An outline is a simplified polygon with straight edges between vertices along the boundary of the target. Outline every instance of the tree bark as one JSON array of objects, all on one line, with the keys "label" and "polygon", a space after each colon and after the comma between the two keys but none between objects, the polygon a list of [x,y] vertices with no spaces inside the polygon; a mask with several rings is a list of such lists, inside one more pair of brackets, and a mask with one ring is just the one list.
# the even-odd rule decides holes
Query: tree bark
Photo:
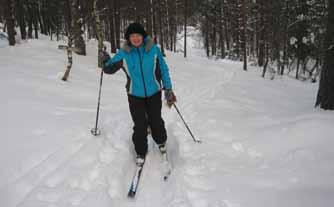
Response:
[{"label": "tree bark", "polygon": [[157,23],[158,25],[157,20],[157,1],[159,0],[152,0],[152,13],[153,29],[153,37],[155,44],[157,44],[157,40],[158,28]]},{"label": "tree bark", "polygon": [[258,66],[262,67],[265,63],[265,54],[266,36],[266,27],[265,12],[265,8],[264,10],[266,0],[265,0],[258,2],[258,4],[260,9],[259,10],[260,15],[259,16],[260,20],[259,21],[259,34],[258,47],[259,52],[258,61]]},{"label": "tree bark", "polygon": [[108,7],[109,13],[108,11],[109,23],[109,28],[111,48],[111,53],[116,53],[117,48],[116,45],[115,25],[115,11],[114,7],[115,3],[113,2],[116,0],[109,0],[108,3]]},{"label": "tree bark", "polygon": [[247,16],[246,11],[247,13],[246,4],[246,0],[242,0],[241,5],[241,10],[240,8],[241,14],[241,18],[240,18],[242,22],[241,21],[241,26],[240,30],[241,34],[241,48],[243,56],[243,62],[244,62],[243,66],[243,70],[246,71],[247,71],[247,43],[246,45],[247,38],[246,34],[247,28],[246,29],[247,23]]},{"label": "tree bark", "polygon": [[120,45],[120,33],[121,27],[120,29],[121,24],[120,7],[120,0],[114,0],[114,7],[115,11],[114,9],[115,17],[115,25],[116,41],[116,46],[119,50],[121,46]]},{"label": "tree bark", "polygon": [[221,0],[219,6],[219,14],[220,14],[218,18],[219,18],[219,31],[220,29],[219,34],[220,32],[219,41],[220,41],[221,59],[224,59],[225,57],[225,50],[224,33],[224,23],[223,25],[224,17],[223,19],[224,15],[223,4],[224,2]]},{"label": "tree bark", "polygon": [[96,24],[96,28],[98,43],[98,67],[102,68],[103,66],[102,60],[100,54],[102,53],[103,49],[103,33],[101,24],[101,20],[99,14],[97,14],[97,1],[99,0],[94,0],[93,14]]},{"label": "tree bark", "polygon": [[159,23],[159,32],[160,36],[159,40],[161,51],[164,57],[165,55],[164,38],[164,34],[163,15],[162,13],[163,9],[163,5],[162,1],[158,1],[157,3],[159,14],[158,13]]},{"label": "tree bark", "polygon": [[35,39],[38,39],[38,35],[39,37],[38,32],[39,28],[38,23],[38,7],[37,2],[33,2],[32,4],[32,8],[33,12],[32,13],[32,17],[34,29],[34,33]]},{"label": "tree bark", "polygon": [[187,55],[187,19],[188,13],[187,15],[188,11],[187,13],[188,7],[187,9],[188,5],[188,0],[184,0],[184,56],[186,59]]},{"label": "tree bark", "polygon": [[321,74],[321,78],[319,86],[318,94],[316,102],[316,106],[320,106],[322,109],[329,110],[334,110],[334,2],[329,0],[328,15],[327,30],[326,34],[325,43],[326,49],[324,62]]},{"label": "tree bark", "polygon": [[17,19],[19,24],[21,36],[21,39],[26,39],[27,35],[26,29],[25,14],[25,13],[22,0],[18,0],[16,1],[17,5],[16,4],[17,8]]},{"label": "tree bark", "polygon": [[32,6],[29,0],[26,0],[27,9],[28,13],[28,38],[31,39],[33,38],[33,34],[32,36],[33,30],[33,15]]},{"label": "tree bark", "polygon": [[6,4],[5,15],[7,27],[8,37],[9,44],[10,46],[14,46],[16,42],[15,41],[15,37],[16,33],[15,28],[14,11],[14,0],[6,0]]},{"label": "tree bark", "polygon": [[70,0],[68,0],[64,3],[66,4],[65,8],[67,23],[68,39],[68,43],[67,52],[68,62],[66,70],[62,79],[63,81],[67,81],[72,67],[73,62],[72,51],[73,40],[72,29],[73,28],[72,21],[71,3]]},{"label": "tree bark", "polygon": [[80,0],[72,0],[71,5],[72,14],[73,20],[72,18],[73,32],[73,37],[75,49],[74,52],[79,55],[86,55],[86,47],[84,39],[82,35],[83,35],[82,27],[83,25],[83,19],[81,15],[82,13],[82,5],[80,4]]},{"label": "tree bark", "polygon": [[152,1],[150,0],[145,0],[146,6],[146,30],[148,35],[152,36]]}]

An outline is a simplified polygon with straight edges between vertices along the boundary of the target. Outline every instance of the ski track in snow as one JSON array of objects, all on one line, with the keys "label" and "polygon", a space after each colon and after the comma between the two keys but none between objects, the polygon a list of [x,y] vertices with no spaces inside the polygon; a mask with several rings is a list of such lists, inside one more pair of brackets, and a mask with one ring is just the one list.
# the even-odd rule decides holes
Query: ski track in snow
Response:
[{"label": "ski track in snow", "polygon": [[[9,101],[14,105],[22,101],[32,109],[30,116],[39,110],[43,110],[44,115],[36,114],[36,119],[46,119],[34,122],[40,125],[31,130],[31,135],[25,138],[38,137],[41,141],[46,137],[53,135],[47,140],[61,139],[53,147],[43,142],[47,148],[33,156],[29,157],[17,173],[10,175],[10,170],[4,172],[6,180],[1,180],[0,195],[1,206],[12,207],[125,206],[148,207],[152,206],[183,207],[304,206],[326,206],[334,201],[331,195],[334,191],[333,182],[334,169],[330,164],[333,158],[329,136],[333,131],[330,126],[334,119],[329,115],[311,108],[313,104],[309,93],[315,91],[313,86],[285,79],[272,81],[261,79],[255,68],[246,73],[242,71],[242,64],[235,62],[209,60],[198,55],[189,57],[185,60],[180,54],[167,53],[167,62],[170,67],[175,91],[178,98],[177,104],[194,133],[204,143],[198,144],[194,143],[174,110],[163,107],[163,113],[168,133],[168,148],[169,158],[173,168],[171,176],[167,182],[162,180],[161,158],[157,147],[149,136],[149,152],[136,198],[132,200],[126,197],[134,169],[134,153],[131,140],[132,124],[128,109],[124,86],[125,77],[121,72],[113,76],[105,76],[102,91],[101,113],[99,123],[102,135],[95,137],[90,136],[89,130],[94,124],[99,72],[95,67],[95,50],[96,42],[91,41],[87,43],[88,57],[74,56],[74,63],[69,83],[63,83],[60,78],[66,64],[64,52],[56,49],[57,43],[46,40],[35,40],[12,48],[1,48],[0,52],[9,62],[0,61],[1,68],[9,68],[0,89],[6,85],[13,85],[13,94],[8,94]],[[58,130],[42,125],[49,120]],[[9,58],[14,54],[20,56],[21,62]],[[201,54],[200,50],[194,48],[188,54]],[[287,89],[295,90],[297,94],[285,93]],[[17,90],[24,90],[25,94],[16,95]],[[49,98],[51,102],[35,106]],[[37,51],[45,51],[44,55],[38,55]],[[34,82],[27,82],[25,78],[30,78]],[[303,100],[302,104],[298,104],[295,100]],[[11,121],[4,126],[12,127]],[[17,76],[11,73],[16,68]],[[23,130],[29,130],[29,123]],[[24,109],[19,109],[19,113],[24,113]],[[6,130],[7,136],[12,136]],[[316,166],[311,166],[320,161]]]}]

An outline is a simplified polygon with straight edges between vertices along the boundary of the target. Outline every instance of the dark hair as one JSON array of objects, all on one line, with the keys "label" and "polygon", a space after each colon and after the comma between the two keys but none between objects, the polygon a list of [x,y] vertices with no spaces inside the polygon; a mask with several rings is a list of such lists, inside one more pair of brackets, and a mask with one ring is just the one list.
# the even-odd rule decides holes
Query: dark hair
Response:
[{"label": "dark hair", "polygon": [[125,34],[125,38],[128,42],[129,40],[129,38],[131,34],[136,33],[141,34],[145,40],[145,37],[146,39],[147,34],[143,26],[139,23],[135,22],[136,23],[131,23],[127,28]]}]

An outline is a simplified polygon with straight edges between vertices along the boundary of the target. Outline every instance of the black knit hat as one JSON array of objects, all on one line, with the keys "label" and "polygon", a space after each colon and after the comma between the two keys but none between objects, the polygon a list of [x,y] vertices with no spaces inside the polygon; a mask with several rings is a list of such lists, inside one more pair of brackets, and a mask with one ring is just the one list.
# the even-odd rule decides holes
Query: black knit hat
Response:
[{"label": "black knit hat", "polygon": [[127,28],[125,34],[125,39],[129,41],[129,38],[131,34],[136,33],[141,34],[144,38],[145,39],[147,35],[147,34],[143,26],[139,23],[131,23]]}]

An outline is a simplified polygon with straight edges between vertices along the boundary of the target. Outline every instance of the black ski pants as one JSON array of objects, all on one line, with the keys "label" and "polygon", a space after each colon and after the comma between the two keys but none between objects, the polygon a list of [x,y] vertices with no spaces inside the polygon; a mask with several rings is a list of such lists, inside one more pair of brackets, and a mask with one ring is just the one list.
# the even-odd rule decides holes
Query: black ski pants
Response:
[{"label": "black ski pants", "polygon": [[145,98],[141,98],[130,95],[128,95],[128,99],[131,116],[134,123],[132,140],[136,151],[137,155],[145,156],[147,152],[147,148],[148,148],[147,144],[148,126],[150,126],[151,130],[151,134],[156,144],[160,144],[165,143],[167,139],[167,136],[164,122],[161,116],[162,103],[161,96],[161,91],[152,96]]}]

